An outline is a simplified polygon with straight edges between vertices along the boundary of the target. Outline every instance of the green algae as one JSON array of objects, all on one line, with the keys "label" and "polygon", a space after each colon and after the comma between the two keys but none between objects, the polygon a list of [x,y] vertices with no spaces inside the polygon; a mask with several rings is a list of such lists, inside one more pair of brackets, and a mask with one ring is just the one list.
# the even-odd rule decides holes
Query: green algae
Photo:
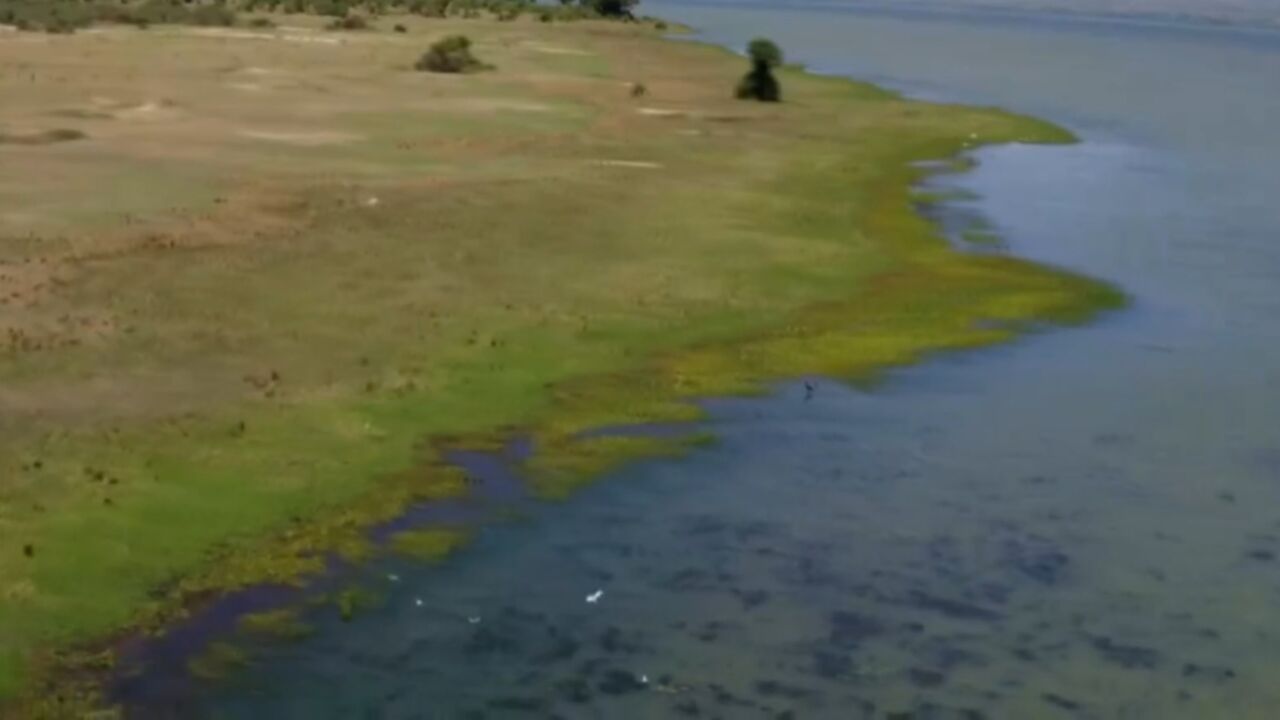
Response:
[{"label": "green algae", "polygon": [[201,654],[189,660],[186,666],[191,675],[202,680],[210,681],[223,678],[248,666],[250,661],[249,655],[245,650],[230,643],[221,641],[216,641],[209,644]]},{"label": "green algae", "polygon": [[464,545],[470,539],[470,534],[465,530],[453,528],[430,528],[399,532],[392,536],[389,542],[390,549],[396,553],[424,562],[440,562]]},{"label": "green algae", "polygon": [[240,618],[237,624],[239,630],[243,633],[254,636],[274,638],[284,640],[298,640],[312,633],[312,628],[301,620],[298,609],[290,608],[282,609],[265,611],[249,614]]},{"label": "green algae", "polygon": [[545,446],[522,466],[534,495],[547,500],[563,500],[594,479],[626,463],[642,458],[677,457],[697,447],[704,447],[714,441],[713,436],[703,433],[681,438],[663,438],[616,436],[587,438],[541,435],[540,440]]},{"label": "green algae", "polygon": [[332,598],[333,603],[343,621],[351,621],[356,614],[362,610],[374,607],[381,601],[381,596],[373,591],[360,587],[350,587],[335,593]]}]

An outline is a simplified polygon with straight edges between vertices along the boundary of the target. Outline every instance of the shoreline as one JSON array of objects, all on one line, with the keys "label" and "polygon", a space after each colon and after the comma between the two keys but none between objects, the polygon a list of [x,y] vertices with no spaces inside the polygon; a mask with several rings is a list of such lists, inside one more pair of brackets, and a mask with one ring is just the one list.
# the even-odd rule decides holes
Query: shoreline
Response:
[{"label": "shoreline", "polygon": [[[1108,285],[1015,258],[967,255],[940,242],[937,229],[912,208],[914,187],[936,171],[918,167],[917,163],[953,159],[978,146],[959,136],[912,146],[893,158],[894,168],[880,169],[870,206],[877,209],[861,221],[866,234],[896,238],[900,265],[895,272],[872,275],[870,284],[851,297],[801,305],[784,316],[751,329],[732,327],[727,334],[647,355],[643,362],[628,361],[605,373],[573,375],[548,387],[549,400],[522,422],[449,437],[428,432],[431,450],[419,452],[424,462],[408,472],[430,476],[426,481],[380,489],[365,487],[354,507],[295,526],[285,536],[256,540],[241,549],[239,561],[187,574],[163,603],[116,636],[129,636],[171,626],[205,599],[273,583],[297,582],[324,567],[315,560],[318,551],[333,552],[351,562],[375,556],[380,550],[356,539],[369,528],[417,505],[456,498],[466,492],[465,478],[442,461],[445,449],[490,448],[514,432],[526,432],[540,451],[523,466],[536,496],[558,500],[613,467],[636,458],[679,450],[668,443],[582,437],[587,430],[630,422],[663,422],[695,419],[695,398],[759,392],[767,381],[807,374],[832,376],[852,382],[873,382],[884,370],[920,362],[935,353],[984,347],[1004,342],[1046,324],[1071,325],[1123,304],[1123,297]],[[92,678],[109,664],[98,652],[104,645],[90,642],[91,652],[36,673],[45,678],[74,678],[86,669]],[[937,298],[925,302],[929,310],[947,313],[920,326],[896,327],[901,312],[919,312],[920,294],[941,288],[950,293],[939,306]],[[1019,117],[1018,131],[1033,141],[1068,141],[1048,124]],[[875,93],[871,86],[844,78],[808,76],[812,81]],[[268,550],[245,563],[244,550]],[[701,51],[727,50],[695,40]],[[902,100],[907,105],[956,108]],[[790,70],[783,79],[802,76]]]}]

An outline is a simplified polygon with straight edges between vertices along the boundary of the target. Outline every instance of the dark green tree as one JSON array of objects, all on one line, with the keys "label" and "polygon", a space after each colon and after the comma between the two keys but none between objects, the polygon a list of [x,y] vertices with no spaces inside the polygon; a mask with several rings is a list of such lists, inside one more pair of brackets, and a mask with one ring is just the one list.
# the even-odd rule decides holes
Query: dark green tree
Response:
[{"label": "dark green tree", "polygon": [[740,81],[736,89],[736,96],[740,99],[752,99],[763,102],[777,102],[781,100],[780,86],[772,70],[783,63],[783,54],[779,47],[769,39],[757,38],[748,43],[747,54],[751,64],[751,69]]},{"label": "dark green tree", "polygon": [[640,0],[580,0],[581,5],[604,17],[619,18],[633,18],[632,10]]}]

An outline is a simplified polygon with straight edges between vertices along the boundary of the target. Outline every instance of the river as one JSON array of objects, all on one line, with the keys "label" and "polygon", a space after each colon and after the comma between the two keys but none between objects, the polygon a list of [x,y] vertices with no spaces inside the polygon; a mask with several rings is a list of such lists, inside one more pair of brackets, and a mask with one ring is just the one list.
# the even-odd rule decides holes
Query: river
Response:
[{"label": "river", "polygon": [[487,528],[459,556],[433,569],[391,561],[372,569],[389,577],[387,601],[344,623],[332,613],[315,613],[310,639],[266,648],[251,672],[176,696],[157,681],[127,689],[141,715],[226,718],[879,718],[903,720],[1001,718],[1274,718],[1280,701],[1280,282],[1280,34],[1247,28],[1092,18],[827,7],[790,8],[646,3],[645,11],[699,27],[706,39],[735,46],[763,33],[813,70],[866,78],[929,99],[999,105],[1052,119],[1080,133],[1084,143],[1068,147],[1005,147],[981,151],[976,171],[941,181],[973,192],[949,212],[982,215],[1006,240],[1000,249],[1113,281],[1133,296],[1132,306],[1088,327],[1037,334],[1000,348],[946,357],[900,372],[869,393],[819,379],[779,384],[770,397],[710,401],[708,427],[720,441],[681,459],[637,463],[607,477],[572,499]]}]

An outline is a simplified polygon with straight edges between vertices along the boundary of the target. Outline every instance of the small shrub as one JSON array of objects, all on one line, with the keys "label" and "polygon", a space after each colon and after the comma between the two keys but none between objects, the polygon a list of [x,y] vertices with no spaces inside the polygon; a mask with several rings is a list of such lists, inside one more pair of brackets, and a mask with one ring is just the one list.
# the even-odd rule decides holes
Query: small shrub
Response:
[{"label": "small shrub", "polygon": [[143,27],[156,24],[174,24],[188,22],[191,13],[186,6],[178,2],[172,2],[168,0],[149,0],[133,8],[130,12],[133,24]]},{"label": "small shrub", "polygon": [[67,142],[87,138],[86,134],[82,131],[74,129],[53,129],[43,133],[43,141],[49,143]]},{"label": "small shrub", "polygon": [[589,5],[572,5],[558,8],[555,11],[555,19],[565,21],[572,21],[590,19],[599,19],[602,15]]},{"label": "small shrub", "polygon": [[44,27],[45,32],[52,34],[71,34],[85,25],[65,16],[57,15],[51,17],[45,22]]},{"label": "small shrub", "polygon": [[0,145],[6,144],[36,146],[41,145],[46,145],[83,139],[87,137],[84,132],[73,129],[53,129],[45,131],[28,134],[10,135],[0,132]]},{"label": "small shrub", "polygon": [[264,17],[256,17],[249,20],[247,24],[249,28],[262,29],[268,29],[275,28],[276,26],[275,22],[268,18]]},{"label": "small shrub", "polygon": [[193,25],[211,27],[229,27],[235,24],[236,18],[235,13],[224,5],[215,4],[199,5],[189,13],[189,22]]},{"label": "small shrub", "polygon": [[418,70],[441,73],[462,73],[479,71],[491,67],[476,59],[470,52],[471,42],[466,36],[457,35],[444,38],[434,43],[415,65]]},{"label": "small shrub", "polygon": [[780,86],[771,70],[783,62],[782,52],[774,42],[758,37],[749,44],[747,53],[751,63],[751,70],[740,80],[735,93],[739,99],[752,99],[763,102],[778,102],[781,98]]},{"label": "small shrub", "polygon": [[366,30],[370,28],[368,21],[361,15],[357,14],[349,14],[347,16],[335,19],[327,25],[327,29],[343,31],[359,31]]},{"label": "small shrub", "polygon": [[396,24],[393,29],[395,33],[407,33],[408,31],[407,27],[402,24]]},{"label": "small shrub", "polygon": [[449,4],[449,0],[413,0],[410,6],[410,10],[415,13],[426,17],[441,18],[446,16]]},{"label": "small shrub", "polygon": [[21,31],[42,31],[58,34],[70,33],[80,28],[88,27],[96,20],[97,8],[92,5],[76,2],[51,2],[47,0],[0,0],[0,24],[11,25]]},{"label": "small shrub", "polygon": [[122,5],[109,5],[98,5],[96,21],[101,22],[134,25],[144,30],[148,24],[145,20],[135,17],[130,7]]},{"label": "small shrub", "polygon": [[[312,0],[309,9],[316,14],[342,19],[348,16],[350,12],[350,7],[348,3],[343,0]],[[307,12],[308,8],[305,0],[301,0],[300,4],[301,8],[298,12]]]},{"label": "small shrub", "polygon": [[664,21],[659,20],[654,23],[654,28],[658,31],[668,31],[668,24]]}]

